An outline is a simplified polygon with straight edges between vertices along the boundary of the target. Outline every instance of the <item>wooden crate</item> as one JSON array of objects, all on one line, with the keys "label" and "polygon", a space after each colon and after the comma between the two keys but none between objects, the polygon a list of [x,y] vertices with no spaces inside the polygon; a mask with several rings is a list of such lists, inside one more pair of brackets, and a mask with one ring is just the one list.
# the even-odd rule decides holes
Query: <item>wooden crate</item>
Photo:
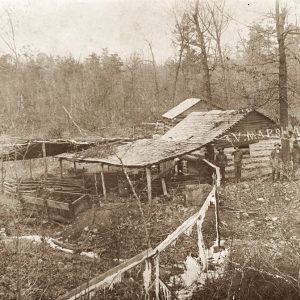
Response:
[{"label": "wooden crate", "polygon": [[88,209],[92,207],[92,202],[90,196],[86,195],[74,194],[74,198],[79,197],[71,202],[66,202],[58,201],[51,199],[47,199],[47,197],[43,198],[34,196],[33,195],[23,194],[21,197],[21,201],[25,204],[29,205],[35,209],[44,210],[47,215],[49,219],[61,222],[66,222],[68,223],[74,220],[79,213]]}]

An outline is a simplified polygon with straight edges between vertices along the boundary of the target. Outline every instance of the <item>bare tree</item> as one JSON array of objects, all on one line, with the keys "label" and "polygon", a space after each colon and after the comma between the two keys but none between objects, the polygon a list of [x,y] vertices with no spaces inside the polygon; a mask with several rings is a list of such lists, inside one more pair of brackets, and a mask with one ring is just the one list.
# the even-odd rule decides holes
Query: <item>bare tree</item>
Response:
[{"label": "bare tree", "polygon": [[6,26],[8,27],[7,31],[4,31],[0,36],[1,39],[11,52],[13,55],[15,59],[16,67],[18,66],[19,56],[16,44],[15,33],[14,25],[12,20],[11,13],[7,10],[6,9],[5,13],[7,17],[7,21]]},{"label": "bare tree", "polygon": [[172,101],[173,107],[175,103],[177,86],[178,78],[181,66],[181,64],[183,56],[184,49],[186,48],[186,42],[184,30],[183,25],[184,27],[183,22],[185,15],[183,15],[180,23],[177,16],[175,12],[175,14],[176,28],[179,34],[179,54],[176,69],[174,81],[174,84],[172,98],[173,103]]},{"label": "bare tree", "polygon": [[196,0],[195,5],[193,16],[193,18],[197,35],[197,43],[201,50],[201,56],[200,54],[201,63],[203,68],[204,74],[205,87],[206,91],[206,96],[211,104],[212,98],[210,71],[208,61],[208,57],[205,40],[204,34],[204,30],[201,28],[199,20],[199,0]]},{"label": "bare tree", "polygon": [[[276,29],[278,45],[279,65],[279,93],[280,115],[280,125],[284,132],[286,132],[288,127],[288,106],[287,83],[287,68],[285,48],[285,39],[286,35],[285,30],[285,22],[287,11],[284,7],[280,12],[279,4],[279,0],[276,0]],[[289,162],[289,154],[290,150],[289,144],[289,140],[283,136],[282,142],[283,154],[283,158],[284,162]]]},{"label": "bare tree", "polygon": [[159,100],[160,97],[159,86],[157,74],[156,64],[153,50],[152,45],[150,41],[146,40],[147,43],[149,47],[151,55],[151,61],[153,68],[154,73],[155,89],[155,93],[156,107],[158,108],[160,103]]},{"label": "bare tree", "polygon": [[228,16],[224,13],[226,2],[225,0],[217,1],[206,1],[206,9],[208,13],[207,20],[201,19],[201,21],[210,36],[212,37],[216,44],[216,48],[219,62],[222,69],[222,80],[224,88],[224,93],[227,106],[229,106],[230,92],[230,85],[229,76],[228,72],[229,72],[226,62],[224,58],[223,51],[221,43],[222,35],[228,26],[229,20]]}]

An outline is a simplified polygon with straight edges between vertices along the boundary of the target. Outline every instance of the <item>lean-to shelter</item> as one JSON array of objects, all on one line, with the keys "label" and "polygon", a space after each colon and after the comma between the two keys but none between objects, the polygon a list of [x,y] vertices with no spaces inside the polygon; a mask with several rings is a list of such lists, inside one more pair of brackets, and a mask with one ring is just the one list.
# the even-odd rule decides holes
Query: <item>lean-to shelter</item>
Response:
[{"label": "lean-to shelter", "polygon": [[[121,167],[145,169],[147,174],[148,190],[151,190],[151,166],[160,164],[164,162],[172,162],[173,159],[195,151],[208,144],[225,143],[229,143],[224,136],[233,133],[262,130],[263,129],[275,128],[276,124],[271,120],[263,115],[253,110],[239,110],[241,111],[231,110],[224,111],[218,110],[213,110],[206,112],[193,112],[163,136],[155,139],[144,139],[120,145],[116,145],[112,151],[95,151],[96,155],[88,155],[90,150],[84,151],[80,153],[67,153],[56,156],[60,160],[67,160],[75,162],[93,163],[97,163],[102,166],[107,165]],[[151,197],[151,192],[149,193],[149,201]]]},{"label": "lean-to shelter", "polygon": [[84,140],[74,140],[52,139],[47,140],[37,139],[21,140],[23,139],[14,139],[6,141],[0,141],[0,156],[3,161],[24,160],[39,158],[44,157],[53,156],[64,153],[69,152],[75,152],[85,150],[91,147],[98,145],[120,141],[132,140],[133,139],[117,138],[103,138],[91,139],[87,138]]}]

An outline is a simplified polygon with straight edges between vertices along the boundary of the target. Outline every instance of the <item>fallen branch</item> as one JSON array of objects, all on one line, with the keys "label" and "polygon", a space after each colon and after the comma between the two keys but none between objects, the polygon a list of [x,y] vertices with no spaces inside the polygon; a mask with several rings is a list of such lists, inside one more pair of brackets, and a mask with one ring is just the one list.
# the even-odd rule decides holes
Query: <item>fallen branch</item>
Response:
[{"label": "fallen branch", "polygon": [[252,211],[238,210],[234,208],[227,206],[221,206],[218,208],[227,210],[233,213],[242,213],[253,214],[257,214],[259,213],[259,209],[256,211]]},{"label": "fallen branch", "polygon": [[81,134],[86,136],[87,134],[83,132],[83,131],[80,127],[74,120],[70,113],[68,111],[63,105],[62,107],[68,116],[70,120],[71,120],[74,125],[78,130],[80,133]]},{"label": "fallen branch", "polygon": [[[292,281],[297,284],[298,284],[298,280],[291,276],[285,274],[283,275],[274,274],[266,271],[257,269],[253,267],[247,266],[243,266],[240,264],[232,261],[228,261],[237,267],[234,269],[243,273],[244,272],[243,269],[236,268],[238,267],[242,267],[246,269],[260,273],[271,277],[277,279],[281,279],[288,283],[294,285],[290,282]],[[282,272],[279,273],[283,274]],[[290,279],[287,279],[288,278]]]}]

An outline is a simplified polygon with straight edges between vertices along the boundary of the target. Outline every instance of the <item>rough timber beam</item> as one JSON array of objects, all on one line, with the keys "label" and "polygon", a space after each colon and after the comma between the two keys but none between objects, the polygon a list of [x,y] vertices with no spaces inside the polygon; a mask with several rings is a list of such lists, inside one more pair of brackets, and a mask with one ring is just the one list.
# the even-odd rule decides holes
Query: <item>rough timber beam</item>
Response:
[{"label": "rough timber beam", "polygon": [[151,171],[150,167],[146,167],[146,175],[147,183],[148,199],[149,203],[151,203],[152,199],[152,192],[151,177]]}]

